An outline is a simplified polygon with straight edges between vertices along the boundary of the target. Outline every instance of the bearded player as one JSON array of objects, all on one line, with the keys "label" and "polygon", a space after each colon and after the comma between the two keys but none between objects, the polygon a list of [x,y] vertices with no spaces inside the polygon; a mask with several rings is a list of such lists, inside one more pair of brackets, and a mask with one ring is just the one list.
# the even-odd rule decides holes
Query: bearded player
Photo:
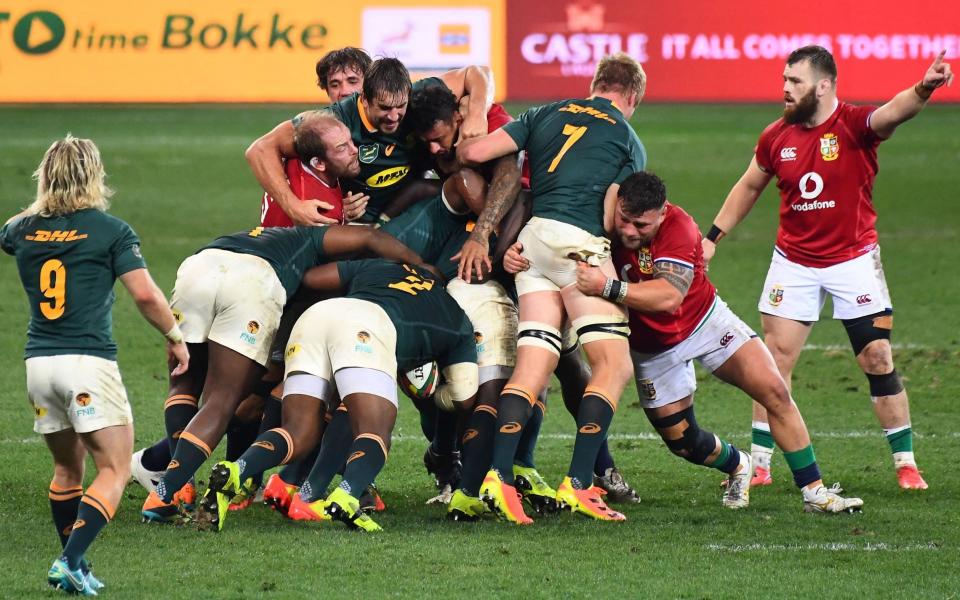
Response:
[{"label": "bearded player", "polygon": [[[893,322],[893,310],[881,262],[871,190],[878,170],[877,147],[892,135],[897,127],[920,112],[936,89],[952,82],[953,74],[942,51],[917,84],[911,86],[880,107],[850,105],[837,99],[837,71],[833,56],[821,46],[807,46],[790,53],[784,71],[784,114],[763,131],[747,170],[728,195],[703,243],[705,261],[714,255],[717,242],[745,218],[770,180],[776,175],[781,198],[779,230],[773,256],[759,304],[765,340],[784,379],[790,384],[793,368],[828,295],[832,298],[834,319],[842,320],[858,363],[868,380],[874,411],[890,445],[900,488],[927,489],[914,458],[907,392],[893,362],[890,339]],[[756,465],[755,484],[770,484],[770,459],[773,446],[766,412],[755,404],[752,449]]]}]

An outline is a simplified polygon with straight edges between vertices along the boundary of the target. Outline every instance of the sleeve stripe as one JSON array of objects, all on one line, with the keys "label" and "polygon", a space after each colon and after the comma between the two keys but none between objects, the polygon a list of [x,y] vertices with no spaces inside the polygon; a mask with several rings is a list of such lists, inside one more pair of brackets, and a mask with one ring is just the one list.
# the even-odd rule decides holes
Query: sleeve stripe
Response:
[{"label": "sleeve stripe", "polygon": [[668,262],[678,264],[694,270],[695,265],[687,261],[682,260],[669,257],[660,257],[653,260],[654,265],[659,262]]}]

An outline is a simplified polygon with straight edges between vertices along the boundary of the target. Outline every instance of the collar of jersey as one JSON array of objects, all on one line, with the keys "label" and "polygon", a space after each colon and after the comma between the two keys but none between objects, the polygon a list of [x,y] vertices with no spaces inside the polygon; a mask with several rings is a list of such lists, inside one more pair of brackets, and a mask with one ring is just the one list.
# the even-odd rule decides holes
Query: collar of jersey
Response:
[{"label": "collar of jersey", "polygon": [[[336,186],[334,185],[329,184],[319,177],[307,164],[303,163],[303,161],[299,161],[301,166],[302,171],[326,187],[327,188],[332,189]],[[336,178],[335,181],[337,187],[338,185],[338,181]]]},{"label": "collar of jersey", "polygon": [[368,133],[372,133],[378,130],[371,124],[366,114],[362,103],[358,95],[357,102],[357,107],[360,119],[362,123],[366,129]]},{"label": "collar of jersey", "polygon": [[587,98],[587,100],[600,100],[609,102],[612,106],[622,113],[623,111],[617,104],[617,103],[613,101],[606,98],[601,97],[594,95]]}]

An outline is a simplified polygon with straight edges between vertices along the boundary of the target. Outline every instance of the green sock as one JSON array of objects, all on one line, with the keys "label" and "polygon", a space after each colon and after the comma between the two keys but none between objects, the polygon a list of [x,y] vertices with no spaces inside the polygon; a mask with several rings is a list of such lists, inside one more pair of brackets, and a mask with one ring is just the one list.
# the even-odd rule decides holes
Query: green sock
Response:
[{"label": "green sock", "polygon": [[575,439],[573,455],[568,472],[572,485],[577,489],[585,489],[592,485],[593,469],[600,446],[606,438],[608,429],[614,415],[614,408],[607,399],[593,392],[589,392],[583,395],[577,417],[577,434]]},{"label": "green sock", "polygon": [[286,462],[289,458],[293,451],[290,434],[280,427],[263,432],[237,460],[240,472],[240,481],[242,482],[248,478],[261,474],[268,469]]},{"label": "green sock", "polygon": [[909,425],[901,428],[889,429],[884,430],[887,440],[893,453],[906,452],[913,452],[912,435],[912,430]]},{"label": "green sock", "polygon": [[113,512],[113,508],[106,505],[99,494],[91,487],[82,498],[75,523],[66,545],[63,550],[62,558],[68,565],[70,569],[75,570],[80,568],[83,556],[98,534],[108,523]]},{"label": "green sock", "polygon": [[796,485],[801,488],[822,478],[821,477],[812,445],[806,447],[795,452],[784,452],[784,456],[793,474],[794,480]]},{"label": "green sock", "polygon": [[363,492],[374,480],[386,462],[385,442],[379,437],[371,434],[360,434],[354,441],[350,449],[350,453],[340,486],[351,495],[358,498]]},{"label": "green sock", "polygon": [[69,488],[61,488],[51,483],[48,494],[53,520],[61,542],[61,547],[65,547],[70,535],[73,526],[76,521],[83,491],[81,487]]}]

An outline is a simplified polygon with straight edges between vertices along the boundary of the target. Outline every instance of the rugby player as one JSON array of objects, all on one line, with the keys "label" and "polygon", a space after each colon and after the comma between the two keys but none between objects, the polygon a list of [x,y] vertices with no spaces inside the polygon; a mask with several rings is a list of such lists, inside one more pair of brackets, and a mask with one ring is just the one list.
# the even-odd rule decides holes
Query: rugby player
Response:
[{"label": "rugby player", "polygon": [[613,256],[621,281],[609,278],[597,268],[584,262],[578,264],[577,287],[587,295],[605,297],[628,307],[630,318],[630,347],[639,398],[648,418],[671,452],[690,462],[710,467],[729,474],[722,504],[735,510],[748,506],[751,475],[750,456],[698,425],[694,412],[693,397],[696,387],[693,359],[724,381],[736,386],[771,411],[774,435],[783,450],[802,494],[805,511],[833,513],[861,508],[862,499],[839,497],[839,487],[825,488],[803,419],[765,346],[756,338],[756,334],[729,309],[706,276],[702,256],[701,237],[695,221],[680,207],[668,202],[664,183],[653,173],[639,172],[629,177],[621,184],[611,222],[615,241]]},{"label": "rugby player", "polygon": [[[195,495],[191,477],[218,444],[239,403],[252,393],[263,374],[284,306],[301,286],[301,278],[307,269],[341,255],[363,252],[419,265],[420,258],[394,238],[373,229],[344,226],[321,227],[256,228],[248,232],[220,237],[181,264],[170,305],[184,331],[184,337],[196,359],[188,372],[171,377],[164,413],[169,438],[176,440],[175,451],[163,477],[144,502],[142,513],[146,520],[169,521],[180,513],[181,505],[190,505]],[[197,409],[202,392],[204,405]]]},{"label": "rugby player", "polygon": [[[376,222],[390,200],[411,183],[419,181],[423,168],[414,159],[414,145],[400,125],[406,111],[411,85],[408,72],[399,60],[384,58],[373,62],[364,75],[362,93],[342,99],[327,109],[347,126],[360,153],[361,173],[344,184],[346,190],[370,196],[361,220],[371,223]],[[293,158],[291,147],[293,122],[286,121],[254,142],[246,152],[246,157],[257,180],[294,223],[302,225],[329,223],[333,220],[320,214],[328,205],[318,200],[300,201],[292,191],[284,175],[282,158]],[[488,69],[480,67],[466,67],[445,73],[439,78],[427,78],[417,82],[416,86],[445,85],[459,98],[465,98],[470,107],[470,130],[486,131],[485,115],[492,97],[492,83]]]},{"label": "rugby player", "polygon": [[364,49],[349,46],[330,51],[317,62],[315,68],[317,79],[317,84],[328,96],[332,104],[353,94],[361,91],[365,73],[372,63],[371,59]]},{"label": "rugby player", "polygon": [[[616,277],[603,227],[604,202],[614,201],[617,185],[631,173],[643,169],[646,159],[642,144],[627,120],[643,97],[646,76],[638,63],[623,53],[599,61],[588,99],[571,99],[532,109],[489,135],[462,141],[456,153],[462,162],[477,165],[524,148],[530,157],[534,215],[519,236],[533,268],[516,276],[520,316],[516,367],[499,400],[492,466],[480,490],[499,515],[518,525],[533,523],[524,513],[513,484],[512,463],[520,436],[540,393],[557,364],[561,349],[560,329],[565,316],[573,323],[593,371],[579,408],[574,453],[568,473],[556,492],[558,503],[599,520],[625,520],[624,516],[605,507],[600,489],[593,485],[593,467],[622,391],[632,373],[627,344],[627,319],[623,308],[604,299],[585,296],[576,287],[576,257],[601,267],[608,276]],[[471,279],[472,261],[467,260],[466,280]],[[479,222],[486,222],[487,216],[481,212]]]},{"label": "rugby player", "polygon": [[367,532],[381,529],[360,507],[358,495],[371,483],[385,464],[398,409],[396,373],[436,360],[444,379],[433,399],[445,410],[452,410],[471,401],[477,390],[476,346],[470,322],[433,276],[417,267],[380,260],[334,262],[308,271],[304,283],[312,289],[345,293],[344,297],[321,301],[305,311],[293,329],[286,350],[282,427],[265,432],[237,462],[222,461],[212,471],[209,489],[200,504],[202,519],[218,530],[223,528],[230,496],[237,494],[250,476],[303,455],[321,434],[326,403],[332,402],[334,385],[349,415],[354,435],[341,484],[327,496],[326,485],[318,485],[312,472],[289,508],[291,515],[306,511],[319,520],[330,516]]},{"label": "rugby player", "polygon": [[[165,335],[174,377],[183,373],[189,367],[189,352],[166,300],[147,270],[136,233],[125,222],[106,213],[111,192],[104,183],[105,173],[98,148],[91,140],[68,136],[51,144],[34,175],[38,182],[36,202],[0,228],[0,248],[14,256],[31,308],[25,357],[28,398],[35,411],[34,431],[43,435],[54,461],[54,475],[49,488],[50,507],[63,550],[48,571],[48,584],[69,593],[94,596],[103,585],[91,572],[84,555],[97,535],[114,516],[129,474],[129,458],[133,443],[133,417],[116,361],[116,344],[112,338],[113,285],[119,278],[146,320]],[[98,473],[85,492],[82,487],[86,454],[91,454]]]},{"label": "rugby player", "polygon": [[[919,113],[937,88],[953,81],[952,71],[942,51],[917,84],[905,89],[881,107],[851,105],[837,99],[837,68],[830,51],[818,46],[805,46],[789,54],[783,74],[785,106],[782,117],[763,130],[747,170],[730,191],[703,243],[705,261],[712,259],[718,242],[746,217],[771,179],[776,176],[781,199],[779,228],[771,262],[758,307],[766,343],[789,387],[794,366],[828,295],[832,298],[834,319],[842,320],[858,364],[868,380],[874,411],[890,445],[899,485],[906,490],[928,488],[915,463],[908,397],[893,361],[890,339],[893,322],[893,310],[881,262],[872,189],[878,168],[876,148],[902,124]],[[764,408],[755,405],[752,448],[756,470],[754,485],[771,483],[770,462],[773,444]]]}]

